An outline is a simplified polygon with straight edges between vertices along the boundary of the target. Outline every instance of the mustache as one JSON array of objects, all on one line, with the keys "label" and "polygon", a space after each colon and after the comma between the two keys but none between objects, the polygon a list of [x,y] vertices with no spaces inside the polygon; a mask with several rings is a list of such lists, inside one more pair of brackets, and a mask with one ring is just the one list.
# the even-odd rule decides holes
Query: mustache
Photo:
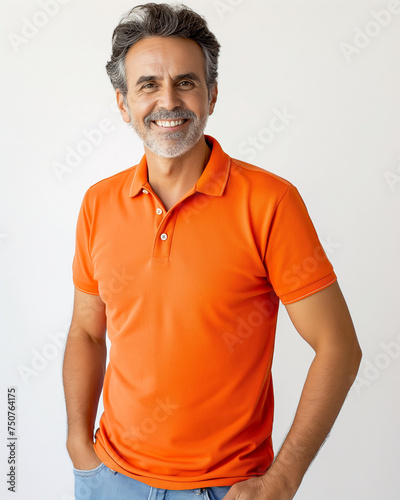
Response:
[{"label": "mustache", "polygon": [[162,109],[156,112],[151,113],[144,118],[144,122],[146,126],[149,126],[152,121],[163,120],[172,120],[188,119],[197,120],[197,115],[192,111],[184,109],[174,110],[169,111]]}]

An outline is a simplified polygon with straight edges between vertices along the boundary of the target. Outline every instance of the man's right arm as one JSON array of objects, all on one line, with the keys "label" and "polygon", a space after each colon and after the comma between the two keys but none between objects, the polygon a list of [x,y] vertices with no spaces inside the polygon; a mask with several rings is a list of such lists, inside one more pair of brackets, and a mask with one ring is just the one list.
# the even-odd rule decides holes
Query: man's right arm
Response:
[{"label": "man's right arm", "polygon": [[93,469],[101,463],[96,454],[93,447],[93,434],[99,398],[102,390],[106,364],[107,349],[106,344],[106,322],[105,305],[99,296],[85,293],[75,289],[73,314],[70,328],[67,339],[63,367],[63,380],[68,424],[67,449],[75,468],[82,469]]}]

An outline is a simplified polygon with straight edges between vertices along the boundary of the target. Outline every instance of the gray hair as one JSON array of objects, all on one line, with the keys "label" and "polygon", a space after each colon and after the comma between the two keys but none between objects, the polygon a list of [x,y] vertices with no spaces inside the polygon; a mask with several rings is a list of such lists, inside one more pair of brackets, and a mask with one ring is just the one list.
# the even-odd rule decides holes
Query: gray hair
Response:
[{"label": "gray hair", "polygon": [[206,82],[210,100],[212,89],[217,81],[218,73],[218,60],[220,45],[214,35],[208,28],[207,22],[203,17],[184,5],[175,5],[148,3],[133,8],[123,16],[120,22],[113,32],[112,41],[112,53],[111,58],[106,65],[106,70],[114,89],[119,89],[123,96],[125,103],[128,90],[126,76],[125,61],[128,50],[136,43],[142,39],[152,37],[179,37],[193,40],[201,47],[205,60],[205,66]]}]

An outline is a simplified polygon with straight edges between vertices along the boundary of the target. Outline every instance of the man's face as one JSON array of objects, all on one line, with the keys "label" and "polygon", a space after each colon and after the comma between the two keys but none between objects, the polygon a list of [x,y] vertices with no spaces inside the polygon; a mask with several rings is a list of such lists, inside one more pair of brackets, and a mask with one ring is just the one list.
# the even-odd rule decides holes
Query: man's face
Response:
[{"label": "man's face", "polygon": [[153,37],[139,41],[128,51],[125,63],[128,91],[125,106],[122,94],[117,90],[118,103],[124,121],[131,124],[148,149],[160,157],[173,158],[183,155],[197,144],[203,135],[208,117],[213,112],[217,95],[217,86],[213,90],[210,102],[206,82],[204,56],[199,45],[192,40],[174,37]]}]

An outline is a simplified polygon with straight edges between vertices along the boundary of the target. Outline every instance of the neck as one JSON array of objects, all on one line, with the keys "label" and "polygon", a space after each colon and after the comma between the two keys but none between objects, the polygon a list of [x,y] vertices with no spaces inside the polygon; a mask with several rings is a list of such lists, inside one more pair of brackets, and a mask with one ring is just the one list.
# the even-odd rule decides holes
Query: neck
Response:
[{"label": "neck", "polygon": [[177,201],[190,189],[191,189],[200,177],[210,158],[211,151],[203,135],[199,142],[189,151],[180,157],[174,158],[163,158],[156,155],[145,147],[149,183],[154,191],[159,197],[167,209]]}]

